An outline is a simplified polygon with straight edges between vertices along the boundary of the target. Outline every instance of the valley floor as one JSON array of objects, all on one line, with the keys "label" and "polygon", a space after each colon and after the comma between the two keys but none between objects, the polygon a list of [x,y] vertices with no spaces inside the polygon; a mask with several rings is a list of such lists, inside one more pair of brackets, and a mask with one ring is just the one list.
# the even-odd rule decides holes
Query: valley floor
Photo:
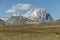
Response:
[{"label": "valley floor", "polygon": [[60,25],[52,25],[48,26],[44,25],[46,26],[38,25],[32,24],[34,25],[30,24],[27,24],[29,25],[7,25],[9,26],[5,25],[1,25],[0,28],[0,40],[60,40]]}]

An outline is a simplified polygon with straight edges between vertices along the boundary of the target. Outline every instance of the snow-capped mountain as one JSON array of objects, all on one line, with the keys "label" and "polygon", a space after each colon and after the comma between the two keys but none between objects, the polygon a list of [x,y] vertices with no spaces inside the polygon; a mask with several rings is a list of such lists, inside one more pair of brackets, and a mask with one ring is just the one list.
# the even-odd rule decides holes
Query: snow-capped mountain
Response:
[{"label": "snow-capped mountain", "polygon": [[41,22],[39,23],[49,21],[53,20],[50,14],[43,8],[38,8],[36,9],[34,8],[30,10],[26,13],[25,17],[27,17],[27,18],[32,20],[36,22]]},{"label": "snow-capped mountain", "polygon": [[49,11],[48,13],[44,8],[36,8],[38,9],[34,8],[30,10],[24,15],[23,16],[18,14],[13,14],[12,16],[5,18],[0,18],[1,19],[5,21],[5,24],[24,24],[37,23],[41,23],[51,21],[53,20],[50,14],[49,15]]}]

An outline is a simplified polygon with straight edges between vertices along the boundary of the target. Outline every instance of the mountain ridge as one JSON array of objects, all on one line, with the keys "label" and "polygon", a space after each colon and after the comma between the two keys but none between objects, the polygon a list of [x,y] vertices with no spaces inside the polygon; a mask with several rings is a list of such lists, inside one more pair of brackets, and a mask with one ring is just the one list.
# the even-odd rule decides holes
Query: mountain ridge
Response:
[{"label": "mountain ridge", "polygon": [[30,24],[37,23],[41,23],[51,21],[53,21],[53,19],[49,13],[43,8],[33,8],[31,9],[24,15],[23,16],[19,14],[14,14],[11,16],[6,20],[4,21],[8,24],[23,24],[21,23],[26,24]]}]

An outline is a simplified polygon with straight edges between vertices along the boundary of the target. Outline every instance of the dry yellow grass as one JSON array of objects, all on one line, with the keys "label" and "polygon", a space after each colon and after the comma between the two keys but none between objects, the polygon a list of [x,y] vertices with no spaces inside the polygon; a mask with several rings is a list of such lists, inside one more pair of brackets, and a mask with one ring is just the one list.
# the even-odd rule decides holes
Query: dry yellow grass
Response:
[{"label": "dry yellow grass", "polygon": [[33,33],[29,32],[31,33],[27,32],[17,32],[5,31],[0,31],[0,40],[60,40],[60,34],[56,33],[46,32],[41,33],[35,32],[37,33]]},{"label": "dry yellow grass", "polygon": [[60,27],[59,23],[53,23],[55,24],[51,23],[53,24],[49,23],[45,23],[43,24],[31,24],[17,25],[0,25],[0,40],[60,40]]}]

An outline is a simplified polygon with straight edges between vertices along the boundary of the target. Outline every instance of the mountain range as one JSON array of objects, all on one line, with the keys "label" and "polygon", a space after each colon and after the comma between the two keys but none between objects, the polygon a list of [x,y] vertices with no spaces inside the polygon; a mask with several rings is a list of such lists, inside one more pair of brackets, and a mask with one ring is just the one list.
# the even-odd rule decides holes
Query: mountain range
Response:
[{"label": "mountain range", "polygon": [[12,16],[5,18],[0,18],[0,19],[4,20],[6,24],[30,24],[37,23],[41,23],[46,22],[53,21],[53,19],[49,13],[50,12],[48,12],[43,8],[33,8],[29,10],[25,15],[13,14]]}]

